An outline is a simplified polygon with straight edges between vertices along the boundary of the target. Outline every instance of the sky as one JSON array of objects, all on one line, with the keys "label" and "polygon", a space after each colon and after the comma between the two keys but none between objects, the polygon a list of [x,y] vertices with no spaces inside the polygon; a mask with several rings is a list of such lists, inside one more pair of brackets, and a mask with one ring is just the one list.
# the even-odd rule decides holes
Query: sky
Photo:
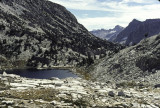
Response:
[{"label": "sky", "polygon": [[146,20],[147,19],[153,19],[160,18],[160,2],[157,1],[159,0],[49,0],[51,1],[62,5],[68,9],[71,13],[75,15],[78,20],[78,22],[82,24],[89,30],[104,29],[109,29],[113,28],[117,25],[119,25],[125,27],[134,19],[136,19],[142,21]]}]

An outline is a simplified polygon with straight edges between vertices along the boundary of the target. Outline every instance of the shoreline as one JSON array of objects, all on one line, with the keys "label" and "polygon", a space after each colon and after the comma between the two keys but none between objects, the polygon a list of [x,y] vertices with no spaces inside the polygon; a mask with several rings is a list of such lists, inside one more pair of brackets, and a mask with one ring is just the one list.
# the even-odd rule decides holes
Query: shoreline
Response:
[{"label": "shoreline", "polygon": [[78,76],[76,77],[82,78],[86,80],[89,80],[91,78],[87,78],[90,76],[88,74],[82,71],[80,71],[81,69],[76,67],[70,66],[55,66],[51,67],[47,67],[37,68],[30,67],[20,68],[16,68],[12,69],[14,68],[10,69],[12,68],[0,70],[0,74],[3,74],[3,72],[11,71],[22,70],[32,70],[30,71],[35,70],[39,71],[44,70],[68,70],[72,73],[76,75]]}]

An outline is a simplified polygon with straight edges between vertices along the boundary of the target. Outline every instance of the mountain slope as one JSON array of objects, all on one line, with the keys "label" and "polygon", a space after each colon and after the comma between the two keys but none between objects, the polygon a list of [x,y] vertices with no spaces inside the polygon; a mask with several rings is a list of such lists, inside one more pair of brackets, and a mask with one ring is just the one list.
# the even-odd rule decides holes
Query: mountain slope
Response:
[{"label": "mountain slope", "polygon": [[107,57],[97,65],[96,64],[96,68],[90,73],[93,74],[94,74],[94,76],[92,76],[98,80],[103,81],[114,80],[112,81],[133,80],[137,80],[142,81],[144,80],[149,81],[154,83],[158,83],[160,80],[159,81],[160,73],[160,34],[143,40],[138,44],[136,45],[122,50],[118,53],[113,56],[109,56]]},{"label": "mountain slope", "polygon": [[160,33],[160,19],[149,19],[143,22],[137,21],[139,20],[134,19],[121,33],[119,33],[117,37],[114,41],[120,43],[127,45],[131,45],[139,43],[142,39],[146,38],[146,36],[149,37],[157,34]]},{"label": "mountain slope", "polygon": [[113,41],[116,37],[124,28],[118,25],[116,26],[115,27],[115,28],[107,30],[103,29],[99,30],[95,30],[91,31],[92,34],[100,38],[105,39],[111,41]]},{"label": "mountain slope", "polygon": [[82,25],[78,23],[76,18],[68,11],[64,7],[46,0],[1,0],[0,5],[0,45],[1,51],[0,49],[0,54],[6,60],[8,64],[7,68],[18,68],[28,66],[40,68],[42,67],[63,66],[85,65],[89,65],[94,62],[93,59],[98,59],[99,57],[103,57],[106,53],[108,51],[114,52],[118,52],[121,46],[102,40],[94,36],[85,29]]}]

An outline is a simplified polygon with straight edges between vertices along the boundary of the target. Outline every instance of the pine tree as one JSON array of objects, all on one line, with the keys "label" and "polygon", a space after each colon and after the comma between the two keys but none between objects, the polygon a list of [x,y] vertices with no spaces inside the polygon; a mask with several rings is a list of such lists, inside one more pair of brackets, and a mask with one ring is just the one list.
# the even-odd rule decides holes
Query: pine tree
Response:
[{"label": "pine tree", "polygon": [[148,33],[145,33],[144,37],[145,36],[146,39],[148,37]]}]

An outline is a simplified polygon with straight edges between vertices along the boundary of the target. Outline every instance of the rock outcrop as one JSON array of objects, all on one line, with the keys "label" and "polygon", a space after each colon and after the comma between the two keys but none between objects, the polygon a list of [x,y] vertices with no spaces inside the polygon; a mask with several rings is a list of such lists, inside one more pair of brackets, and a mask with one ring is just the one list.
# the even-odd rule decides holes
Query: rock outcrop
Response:
[{"label": "rock outcrop", "polygon": [[[156,88],[154,88],[154,86],[147,84],[149,83],[131,82],[129,81],[115,84],[110,82],[106,83],[92,82],[84,80],[80,78],[72,79],[74,78],[61,79],[61,80],[57,78],[47,79],[31,79],[23,78],[19,76],[10,74],[3,74],[5,75],[0,75],[0,107],[25,107],[30,108],[34,107],[38,108],[59,107],[67,107],[71,108],[80,107],[95,108],[99,107],[114,108],[159,108],[160,106],[160,99],[159,92],[160,94],[160,89]],[[1,89],[6,86],[6,89]]]},{"label": "rock outcrop", "polygon": [[[22,68],[26,66],[37,67],[43,67],[62,66],[89,65],[93,63],[94,59],[98,59],[105,56],[107,51],[118,52],[121,46],[105,41],[94,36],[90,33],[82,25],[78,23],[76,18],[64,7],[58,4],[56,4],[46,0],[1,0],[0,5],[0,55],[4,56],[0,58],[7,64],[5,68]],[[0,64],[4,66],[6,64]]]}]

